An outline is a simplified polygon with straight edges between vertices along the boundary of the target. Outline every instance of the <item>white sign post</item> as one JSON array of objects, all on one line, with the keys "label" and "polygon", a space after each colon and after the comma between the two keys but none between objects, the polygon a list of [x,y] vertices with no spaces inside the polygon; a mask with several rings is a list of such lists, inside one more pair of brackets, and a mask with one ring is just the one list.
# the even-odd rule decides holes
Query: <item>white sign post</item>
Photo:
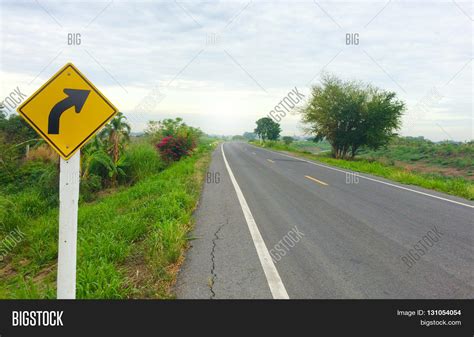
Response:
[{"label": "white sign post", "polygon": [[57,283],[57,299],[76,299],[76,264],[78,207],[80,176],[80,148],[89,140],[108,122],[117,114],[118,110],[71,62],[63,67],[31,96],[17,108],[18,112],[61,157],[60,162],[60,191],[58,260]]},{"label": "white sign post", "polygon": [[60,185],[59,198],[60,203],[59,208],[59,235],[57,285],[57,299],[75,299],[76,287],[76,267],[77,235],[78,206],[80,177],[80,149],[68,160],[60,159]]}]

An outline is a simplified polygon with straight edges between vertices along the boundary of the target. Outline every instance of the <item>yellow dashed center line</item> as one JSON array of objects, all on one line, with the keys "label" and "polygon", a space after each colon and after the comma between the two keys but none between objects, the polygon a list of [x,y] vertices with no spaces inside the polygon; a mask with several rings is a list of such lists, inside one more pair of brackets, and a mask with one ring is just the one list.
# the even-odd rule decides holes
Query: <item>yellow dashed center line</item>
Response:
[{"label": "yellow dashed center line", "polygon": [[274,163],[274,161],[270,159],[268,159],[266,160],[272,163]]},{"label": "yellow dashed center line", "polygon": [[316,182],[325,186],[328,186],[328,184],[324,182],[310,176],[306,175],[305,176],[306,178]]}]

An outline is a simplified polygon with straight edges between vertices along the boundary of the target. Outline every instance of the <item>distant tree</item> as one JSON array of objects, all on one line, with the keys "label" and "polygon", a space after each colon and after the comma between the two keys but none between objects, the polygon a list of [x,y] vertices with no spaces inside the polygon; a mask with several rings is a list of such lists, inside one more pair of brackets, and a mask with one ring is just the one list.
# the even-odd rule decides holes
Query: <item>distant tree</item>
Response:
[{"label": "distant tree", "polygon": [[39,139],[39,137],[35,130],[20,116],[15,114],[16,115],[11,115],[7,118],[6,116],[0,118],[0,133],[3,134],[4,138],[7,143],[16,144],[22,143],[31,140]]},{"label": "distant tree", "polygon": [[161,121],[149,121],[146,129],[145,130],[145,134],[151,138],[153,143],[160,142],[164,137],[181,135],[190,139],[192,138],[196,140],[204,134],[200,129],[189,126],[184,122],[182,118],[178,117],[174,119],[165,119]]},{"label": "distant tree", "polygon": [[16,114],[8,115],[4,110],[4,105],[0,102],[0,186],[15,179],[19,172],[19,168],[26,153],[26,149],[40,141],[36,132],[25,122],[23,118]]},{"label": "distant tree", "polygon": [[283,142],[287,145],[291,144],[294,140],[294,138],[290,136],[286,136],[282,137]]},{"label": "distant tree", "polygon": [[393,132],[401,127],[401,119],[405,106],[403,102],[397,99],[395,93],[382,90],[369,85],[364,85],[358,82],[349,82],[343,81],[334,76],[324,75],[321,84],[312,88],[312,96],[308,103],[301,111],[303,123],[307,125],[307,132],[315,136],[316,141],[325,139],[331,144],[333,157],[338,158],[354,157],[359,149],[363,146],[373,149],[386,145],[396,133]]},{"label": "distant tree", "polygon": [[159,138],[176,135],[179,129],[187,127],[186,123],[184,122],[182,118],[178,117],[174,119],[168,118],[161,121],[149,121],[147,127],[145,131],[146,134],[154,134],[159,133]]},{"label": "distant tree", "polygon": [[272,120],[272,119],[268,117],[264,117],[256,121],[257,127],[254,131],[258,136],[260,138],[264,141],[267,140],[277,140],[279,137],[281,130],[280,125]]},{"label": "distant tree", "polygon": [[254,132],[244,132],[243,137],[244,137],[248,140],[255,140],[257,136],[256,135]]},{"label": "distant tree", "polygon": [[248,140],[244,137],[240,135],[234,135],[232,138],[232,140],[237,141],[245,141]]}]

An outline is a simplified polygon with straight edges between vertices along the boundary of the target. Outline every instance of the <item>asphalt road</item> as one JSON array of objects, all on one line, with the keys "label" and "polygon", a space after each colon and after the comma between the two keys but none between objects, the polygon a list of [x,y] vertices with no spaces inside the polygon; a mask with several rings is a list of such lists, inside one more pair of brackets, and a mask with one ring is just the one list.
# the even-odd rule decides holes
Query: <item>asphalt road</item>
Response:
[{"label": "asphalt road", "polygon": [[237,142],[230,142],[215,150],[209,172],[218,173],[220,181],[212,181],[205,184],[198,209],[195,214],[196,224],[190,249],[179,275],[176,287],[178,298],[404,298],[474,298],[474,247],[473,242],[474,210],[472,202],[433,191],[392,182],[378,177],[362,174],[358,177],[348,174],[343,170],[329,167]]}]

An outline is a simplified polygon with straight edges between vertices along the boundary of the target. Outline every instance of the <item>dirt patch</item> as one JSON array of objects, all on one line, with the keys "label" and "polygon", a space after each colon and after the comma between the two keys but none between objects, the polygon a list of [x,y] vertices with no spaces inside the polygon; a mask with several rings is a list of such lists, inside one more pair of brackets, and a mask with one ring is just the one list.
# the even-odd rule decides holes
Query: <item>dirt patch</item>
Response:
[{"label": "dirt patch", "polygon": [[125,264],[124,269],[127,276],[127,280],[126,285],[132,287],[133,291],[132,292],[131,298],[146,298],[153,297],[153,274],[148,267],[145,259],[142,253],[137,255],[130,257]]},{"label": "dirt patch", "polygon": [[41,282],[57,269],[57,263],[55,263],[51,265],[44,268],[37,273],[33,279],[34,283],[43,283]]},{"label": "dirt patch", "polygon": [[153,266],[149,264],[145,257],[143,251],[128,259],[123,268],[127,277],[126,286],[132,289],[131,294],[128,298],[153,299],[169,299],[174,298],[173,289],[179,271],[184,260],[184,248],[183,251],[176,263],[166,266],[162,271],[154,270]]},{"label": "dirt patch", "polygon": [[17,271],[16,270],[12,265],[11,263],[7,263],[5,266],[0,269],[0,277],[3,279],[9,278],[15,275],[16,275]]}]

